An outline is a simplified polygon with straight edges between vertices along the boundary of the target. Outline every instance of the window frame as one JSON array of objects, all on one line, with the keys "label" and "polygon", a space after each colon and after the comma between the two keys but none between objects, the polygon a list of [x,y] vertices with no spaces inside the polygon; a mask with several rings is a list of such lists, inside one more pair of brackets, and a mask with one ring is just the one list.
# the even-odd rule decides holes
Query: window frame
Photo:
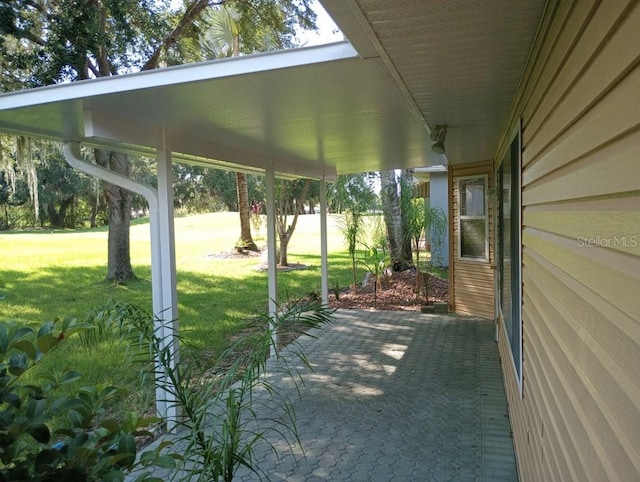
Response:
[{"label": "window frame", "polygon": [[[523,397],[523,382],[524,378],[523,369],[524,351],[523,336],[523,315],[522,311],[523,297],[522,266],[523,245],[522,234],[523,225],[522,212],[522,137],[521,122],[518,122],[510,137],[511,141],[507,145],[495,172],[496,188],[495,230],[496,248],[496,304],[497,314],[502,320],[502,334],[505,338],[509,347],[509,353],[520,394]],[[509,224],[509,257],[510,273],[509,277],[510,285],[504,287],[504,265],[505,259],[503,235],[504,223],[506,219]],[[504,211],[504,166],[507,161],[510,165],[509,200],[510,204],[509,217]],[[508,321],[503,311],[503,301],[505,297],[505,289],[509,289],[510,311]],[[511,329],[517,327],[516,335],[518,346],[515,354],[512,344],[513,333],[509,333],[507,322],[511,323]]]},{"label": "window frame", "polygon": [[[457,182],[458,202],[458,212],[457,221],[458,237],[457,256],[458,260],[465,261],[485,263],[489,263],[489,215],[488,188],[489,176],[486,174],[473,175],[458,177],[456,181]],[[484,219],[484,256],[475,256],[463,255],[462,250],[462,225],[463,220],[477,220]],[[480,178],[483,182],[484,192],[484,215],[462,215],[462,191],[461,186],[463,182],[471,180],[479,180]]]}]

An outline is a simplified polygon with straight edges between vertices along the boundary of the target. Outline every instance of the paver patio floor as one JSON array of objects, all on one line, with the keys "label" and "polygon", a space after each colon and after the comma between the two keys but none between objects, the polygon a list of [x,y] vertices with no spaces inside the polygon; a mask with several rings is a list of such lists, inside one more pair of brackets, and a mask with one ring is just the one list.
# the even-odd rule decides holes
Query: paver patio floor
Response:
[{"label": "paver patio floor", "polygon": [[[494,340],[495,326],[491,320],[450,315],[428,315],[415,312],[344,311],[336,312],[336,322],[313,332],[318,339],[306,338],[302,343],[313,368],[312,372],[302,369],[305,385],[298,397],[290,377],[272,374],[272,381],[293,403],[297,418],[297,427],[305,454],[294,448],[298,456],[294,457],[286,444],[274,436],[271,442],[279,457],[265,444],[257,447],[255,464],[273,481],[516,481],[517,473],[497,346]],[[245,481],[259,480],[257,475],[241,469],[235,479]]]}]

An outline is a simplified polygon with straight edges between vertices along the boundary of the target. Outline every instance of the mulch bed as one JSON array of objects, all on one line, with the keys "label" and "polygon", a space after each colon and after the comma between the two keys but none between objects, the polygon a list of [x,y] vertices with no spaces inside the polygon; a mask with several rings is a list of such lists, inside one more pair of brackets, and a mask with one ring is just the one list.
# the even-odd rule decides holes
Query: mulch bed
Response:
[{"label": "mulch bed", "polygon": [[239,251],[235,249],[214,253],[207,256],[207,257],[215,259],[239,259],[256,258],[262,256],[262,251],[255,251],[245,250]]},{"label": "mulch bed", "polygon": [[[390,276],[386,276],[382,283],[382,287],[377,289],[377,296],[374,292],[373,282],[367,283],[363,286],[358,286],[356,291],[349,289],[341,291],[337,300],[334,292],[330,293],[329,300],[330,307],[344,309],[404,311],[420,311],[421,306],[426,304],[424,294],[419,295],[414,292],[416,273],[412,270],[407,270],[400,272],[392,272]],[[448,280],[444,280],[430,274],[429,279],[429,302],[448,302]]]},{"label": "mulch bed", "polygon": [[[383,277],[382,286],[374,293],[374,282],[368,282],[358,286],[355,291],[351,288],[341,289],[337,300],[334,292],[329,294],[329,303],[332,308],[368,310],[393,311],[405,310],[418,312],[425,303],[424,291],[419,295],[414,292],[416,274],[414,270],[409,269],[401,272],[394,272]],[[429,275],[429,303],[448,301],[448,280]],[[239,252],[236,249],[213,254],[208,256],[217,259],[242,259],[263,257],[257,269],[263,271],[267,271],[267,265],[264,261],[264,252],[247,251]],[[291,263],[287,266],[277,266],[277,271],[287,271],[305,269],[309,267],[303,264]]]},{"label": "mulch bed", "polygon": [[[214,259],[236,259],[261,258],[262,262],[257,266],[257,270],[262,271],[268,271],[268,264],[264,260],[266,256],[266,253],[264,249],[257,251],[243,250],[241,251],[234,249],[208,255],[207,257]],[[300,263],[290,263],[285,266],[278,264],[276,269],[280,272],[299,270],[303,270],[308,268],[308,266]]]}]

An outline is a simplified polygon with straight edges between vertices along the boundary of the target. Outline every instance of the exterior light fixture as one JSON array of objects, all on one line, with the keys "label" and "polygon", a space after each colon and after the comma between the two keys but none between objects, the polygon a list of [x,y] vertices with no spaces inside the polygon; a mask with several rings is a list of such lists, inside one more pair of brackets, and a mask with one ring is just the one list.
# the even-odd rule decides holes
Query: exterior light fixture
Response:
[{"label": "exterior light fixture", "polygon": [[444,142],[446,138],[447,130],[447,125],[438,125],[431,133],[431,140],[435,142],[432,144],[431,149],[434,153],[439,154],[445,154],[445,149]]}]

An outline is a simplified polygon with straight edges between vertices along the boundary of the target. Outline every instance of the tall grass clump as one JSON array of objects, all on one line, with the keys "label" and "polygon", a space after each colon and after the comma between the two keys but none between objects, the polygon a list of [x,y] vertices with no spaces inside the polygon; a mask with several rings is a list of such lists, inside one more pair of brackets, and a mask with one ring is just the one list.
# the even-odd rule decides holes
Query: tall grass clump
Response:
[{"label": "tall grass clump", "polygon": [[345,239],[352,267],[352,286],[355,293],[357,290],[357,263],[356,259],[357,251],[357,247],[363,224],[363,220],[362,213],[356,209],[349,209],[345,211],[339,225],[339,227]]}]

